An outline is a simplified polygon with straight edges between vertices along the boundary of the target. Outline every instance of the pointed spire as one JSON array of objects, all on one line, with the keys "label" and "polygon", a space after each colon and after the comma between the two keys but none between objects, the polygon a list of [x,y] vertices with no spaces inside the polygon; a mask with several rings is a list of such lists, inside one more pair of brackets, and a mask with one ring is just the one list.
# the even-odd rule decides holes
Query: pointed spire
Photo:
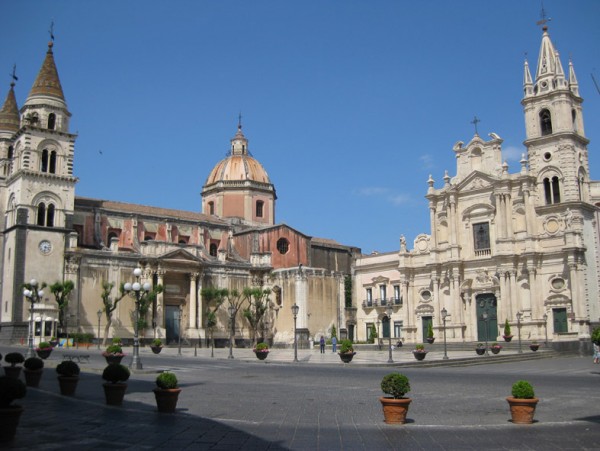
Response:
[{"label": "pointed spire", "polygon": [[231,148],[230,155],[248,155],[248,141],[244,135],[242,131],[242,120],[241,122],[242,116],[240,112],[238,120],[238,128],[234,138],[231,139]]},{"label": "pointed spire", "polygon": [[571,58],[569,61],[569,83],[570,89],[574,95],[579,96],[578,85],[577,77],[576,77],[573,64]]},{"label": "pointed spire", "polygon": [[0,132],[6,131],[13,133],[17,131],[20,126],[19,113],[14,90],[15,83],[12,81],[10,87],[10,88],[5,101],[0,111]]},{"label": "pointed spire", "polygon": [[54,60],[52,48],[54,44],[51,40],[48,44],[48,50],[45,59],[34,83],[29,94],[28,99],[37,96],[49,96],[57,98],[64,102],[65,100],[56,65]]}]

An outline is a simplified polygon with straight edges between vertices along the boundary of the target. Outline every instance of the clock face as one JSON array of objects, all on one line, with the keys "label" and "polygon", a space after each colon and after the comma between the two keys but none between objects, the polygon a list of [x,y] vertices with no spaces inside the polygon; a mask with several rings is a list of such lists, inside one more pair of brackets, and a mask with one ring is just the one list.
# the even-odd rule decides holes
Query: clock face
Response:
[{"label": "clock face", "polygon": [[50,253],[52,249],[52,245],[49,241],[45,240],[44,240],[39,243],[39,247],[40,251],[44,254],[48,254]]}]

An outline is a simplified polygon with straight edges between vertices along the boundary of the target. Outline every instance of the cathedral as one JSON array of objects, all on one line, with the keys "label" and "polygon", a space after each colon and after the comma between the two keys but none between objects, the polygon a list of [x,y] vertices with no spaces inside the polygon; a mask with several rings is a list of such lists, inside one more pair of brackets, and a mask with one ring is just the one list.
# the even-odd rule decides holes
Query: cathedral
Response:
[{"label": "cathedral", "polygon": [[[457,165],[453,177],[446,172],[438,184],[430,175],[425,192],[430,215],[430,231],[416,236],[410,246],[402,235],[398,252],[365,255],[356,247],[306,235],[276,220],[276,189],[263,165],[253,156],[240,121],[226,156],[210,170],[202,189],[201,212],[183,211],[76,196],[76,135],[69,131],[70,115],[55,61],[53,41],[49,45],[40,70],[21,109],[12,82],[0,113],[0,214],[4,219],[1,232],[0,342],[23,342],[33,328],[36,342],[73,332],[97,335],[108,320],[102,298],[106,284],[115,286],[109,296],[117,298],[120,285],[136,281],[148,287],[162,287],[139,324],[135,315],[135,298],[126,295],[113,313],[107,336],[130,340],[138,323],[142,340],[160,338],[167,343],[183,342],[204,346],[212,330],[218,345],[226,345],[231,333],[238,345],[247,346],[256,332],[272,345],[288,346],[294,342],[294,329],[301,346],[333,333],[364,343],[375,336],[414,343],[425,342],[429,330],[451,342],[500,341],[506,323],[525,340],[550,341],[557,347],[583,343],[600,320],[598,263],[600,183],[591,180],[579,87],[572,61],[565,71],[545,26],[534,76],[526,60],[523,73],[524,151],[518,167],[511,171],[502,154],[502,138],[494,132],[483,138],[477,132],[467,143],[459,141],[453,147]],[[249,287],[268,291],[267,309],[259,325],[251,325],[241,310],[227,309],[241,299],[231,296],[219,307],[207,293],[211,287],[241,293]],[[25,299],[22,285],[33,279],[48,284],[70,281],[74,286],[60,326],[58,305],[47,287],[36,303]],[[216,317],[216,325],[209,325],[208,317]]]},{"label": "cathedral", "polygon": [[504,326],[508,321],[512,333],[528,341],[552,341],[557,348],[589,339],[591,328],[600,322],[598,263],[598,207],[600,203],[600,182],[591,181],[581,99],[573,63],[565,71],[545,25],[534,77],[526,60],[524,66],[522,103],[525,122],[525,149],[518,166],[512,173],[502,155],[502,138],[491,132],[488,140],[476,134],[468,142],[458,141],[452,148],[456,158],[456,169],[453,177],[446,171],[438,188],[432,176],[427,181],[426,197],[430,215],[430,233],[416,236],[412,250],[407,249],[406,239],[401,236],[399,252],[360,257],[355,261],[354,275],[358,325],[357,340],[366,340],[373,328],[379,337],[392,337],[410,342],[425,342],[431,329],[440,341],[445,333],[449,342],[494,342],[503,340]]}]

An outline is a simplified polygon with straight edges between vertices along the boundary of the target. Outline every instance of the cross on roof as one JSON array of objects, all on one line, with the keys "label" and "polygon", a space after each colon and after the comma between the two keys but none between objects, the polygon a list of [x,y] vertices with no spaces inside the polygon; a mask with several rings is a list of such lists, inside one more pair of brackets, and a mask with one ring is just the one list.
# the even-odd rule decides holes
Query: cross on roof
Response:
[{"label": "cross on roof", "polygon": [[474,119],[470,123],[474,124],[475,130],[475,134],[478,135],[478,130],[477,125],[480,121],[481,122],[477,117],[478,116],[474,116]]}]

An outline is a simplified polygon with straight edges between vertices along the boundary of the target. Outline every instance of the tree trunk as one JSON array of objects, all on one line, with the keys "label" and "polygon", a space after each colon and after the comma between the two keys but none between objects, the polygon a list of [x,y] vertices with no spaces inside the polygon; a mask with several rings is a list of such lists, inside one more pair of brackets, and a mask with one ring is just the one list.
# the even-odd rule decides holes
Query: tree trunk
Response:
[{"label": "tree trunk", "polygon": [[112,319],[109,319],[107,322],[106,326],[105,324],[103,343],[102,341],[102,346],[106,346],[107,344],[107,340],[110,327],[112,323]]}]

